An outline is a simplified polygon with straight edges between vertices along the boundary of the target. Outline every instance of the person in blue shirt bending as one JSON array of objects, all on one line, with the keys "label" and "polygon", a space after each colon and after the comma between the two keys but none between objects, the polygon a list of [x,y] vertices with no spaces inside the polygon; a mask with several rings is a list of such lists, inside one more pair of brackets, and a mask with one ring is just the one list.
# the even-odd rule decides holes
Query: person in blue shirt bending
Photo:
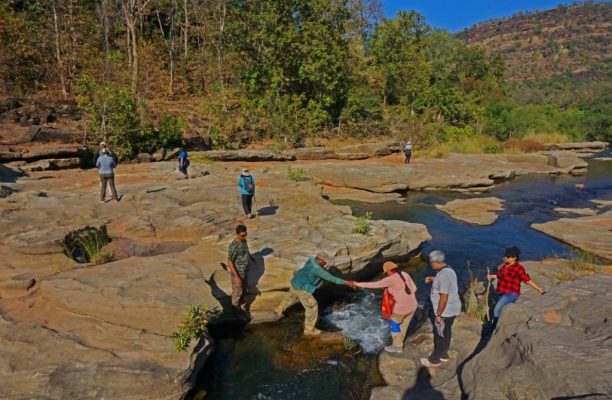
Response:
[{"label": "person in blue shirt bending", "polygon": [[240,177],[238,181],[238,185],[241,190],[241,197],[243,209],[244,213],[247,218],[253,218],[256,216],[251,213],[252,206],[255,193],[255,182],[248,169],[244,168],[241,173]]},{"label": "person in blue shirt bending", "polygon": [[343,284],[349,286],[355,286],[355,281],[347,281],[336,277],[329,273],[324,267],[328,264],[329,257],[325,251],[319,251],[315,257],[309,258],[303,267],[295,273],[292,279],[289,292],[285,295],[280,304],[274,311],[278,316],[282,316],[284,311],[291,306],[300,302],[305,309],[305,320],[304,335],[318,335],[322,332],[315,327],[318,319],[318,304],[313,295],[314,291],[319,287],[323,280],[337,284]]},{"label": "person in blue shirt bending", "polygon": [[178,170],[184,175],[186,180],[188,178],[188,174],[187,170],[190,163],[188,158],[188,154],[185,150],[184,148],[180,148],[180,150],[178,156]]}]

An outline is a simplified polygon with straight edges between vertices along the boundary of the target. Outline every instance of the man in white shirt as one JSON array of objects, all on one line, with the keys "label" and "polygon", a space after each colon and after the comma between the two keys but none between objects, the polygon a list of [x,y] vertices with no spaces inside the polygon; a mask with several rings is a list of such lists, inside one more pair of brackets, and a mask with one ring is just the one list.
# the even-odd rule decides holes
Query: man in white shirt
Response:
[{"label": "man in white shirt", "polygon": [[434,314],[434,324],[433,328],[434,338],[434,350],[428,358],[421,358],[421,364],[427,367],[433,368],[440,367],[442,362],[447,362],[449,359],[448,351],[450,347],[452,332],[452,326],[456,317],[461,313],[461,302],[458,292],[457,276],[454,270],[445,263],[445,256],[443,252],[437,250],[430,253],[429,258],[430,263],[433,269],[437,272],[435,277],[429,276],[424,279],[426,284],[432,283],[432,287],[430,297]]}]

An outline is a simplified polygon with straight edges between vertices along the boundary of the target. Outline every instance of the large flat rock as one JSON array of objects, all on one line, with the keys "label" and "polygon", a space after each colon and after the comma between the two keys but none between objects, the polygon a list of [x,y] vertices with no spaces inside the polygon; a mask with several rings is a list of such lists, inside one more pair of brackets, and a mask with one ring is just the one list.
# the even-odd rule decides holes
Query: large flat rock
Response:
[{"label": "large flat rock", "polygon": [[468,399],[504,400],[511,398],[523,398],[528,394],[536,394],[541,398],[581,398],[598,399],[609,398],[612,388],[609,377],[612,373],[610,360],[609,343],[612,330],[608,321],[612,295],[609,289],[612,284],[612,275],[598,275],[561,283],[557,286],[550,288],[544,296],[529,292],[525,293],[516,304],[511,304],[504,309],[495,333],[485,349],[468,362],[463,369],[462,382]]},{"label": "large flat rock", "polygon": [[471,224],[482,225],[491,225],[497,220],[500,211],[504,211],[503,204],[503,200],[493,197],[487,197],[485,198],[461,199],[453,200],[443,205],[436,205],[436,208],[440,209],[454,218]]},{"label": "large flat rock", "polygon": [[510,179],[515,176],[529,174],[553,174],[568,173],[574,170],[583,170],[587,164],[577,154],[570,152],[544,152],[546,153],[519,155],[449,154],[445,159],[418,159],[408,165],[383,163],[342,164],[330,162],[304,165],[305,173],[316,182],[329,186],[355,189],[377,193],[387,193],[411,190],[481,190],[491,188],[497,180]]},{"label": "large flat rock", "polygon": [[[191,165],[192,179],[176,180],[174,161],[151,164],[120,165],[116,173],[116,185],[123,197],[119,203],[98,203],[99,178],[95,170],[33,172],[10,186],[16,190],[0,201],[2,216],[0,235],[0,316],[0,397],[10,399],[40,398],[63,399],[70,398],[179,399],[186,391],[211,346],[191,346],[186,353],[174,350],[172,336],[189,304],[207,304],[219,318],[238,320],[238,316],[230,309],[231,277],[226,268],[227,250],[237,224],[245,222],[249,230],[249,245],[254,257],[248,279],[248,298],[254,322],[274,319],[272,310],[277,306],[295,270],[317,251],[323,249],[336,257],[334,275],[350,277],[371,263],[406,256],[431,237],[423,225],[399,221],[372,221],[369,235],[352,234],[356,218],[325,200],[313,182],[290,182],[286,177],[286,167],[254,171],[258,186],[254,209],[259,215],[254,219],[244,220],[236,182],[241,166],[217,164]],[[99,226],[104,224],[114,241],[107,247],[120,257],[114,261],[96,266],[77,264],[63,254],[64,235],[87,225]]]},{"label": "large flat rock", "polygon": [[612,211],[607,211],[597,215],[574,218],[562,218],[557,220],[539,224],[532,224],[531,227],[569,244],[586,251],[612,261]]}]

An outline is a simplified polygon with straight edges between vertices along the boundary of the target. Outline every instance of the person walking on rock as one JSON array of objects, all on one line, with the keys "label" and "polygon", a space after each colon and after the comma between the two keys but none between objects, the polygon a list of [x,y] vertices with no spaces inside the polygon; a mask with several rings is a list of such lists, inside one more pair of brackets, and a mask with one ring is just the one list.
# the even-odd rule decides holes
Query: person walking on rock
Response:
[{"label": "person walking on rock", "polygon": [[435,277],[429,276],[425,278],[425,283],[428,284],[432,283],[432,288],[430,294],[434,321],[433,322],[434,348],[432,354],[427,358],[421,358],[420,361],[423,366],[433,368],[440,367],[442,362],[447,362],[449,359],[449,350],[451,342],[452,332],[452,326],[456,317],[461,313],[461,302],[458,293],[457,277],[455,271],[445,263],[445,254],[441,251],[437,250],[430,253],[429,258],[430,263],[433,269],[437,272]]},{"label": "person walking on rock", "polygon": [[329,257],[327,253],[323,251],[319,251],[315,257],[309,258],[303,267],[295,273],[290,283],[290,289],[282,300],[279,306],[275,309],[275,313],[280,316],[286,309],[299,302],[305,307],[305,320],[304,335],[318,335],[322,332],[315,327],[318,319],[318,304],[313,295],[314,291],[319,287],[323,280],[340,285],[354,286],[356,282],[343,280],[332,275],[324,268],[329,262]]},{"label": "person walking on rock", "polygon": [[525,268],[518,262],[521,250],[517,247],[509,247],[505,249],[503,265],[499,267],[497,274],[491,274],[487,275],[487,280],[493,280],[497,279],[497,291],[499,299],[494,309],[493,318],[492,330],[494,330],[502,311],[508,304],[516,302],[520,295],[521,282],[524,282],[542,294],[546,291],[535,283],[526,272]]},{"label": "person walking on rock", "polygon": [[101,203],[105,203],[106,192],[107,184],[110,188],[113,200],[119,201],[119,200],[114,182],[114,168],[116,167],[116,163],[114,159],[108,154],[108,150],[104,148],[100,150],[100,156],[96,161],[96,166],[99,170],[100,182],[100,199]]},{"label": "person walking on rock", "polygon": [[405,164],[409,164],[411,159],[412,153],[412,146],[411,141],[407,141],[407,142],[404,148],[405,160]]},{"label": "person walking on rock", "polygon": [[180,148],[178,156],[178,169],[184,176],[186,180],[188,177],[188,168],[190,164],[187,151],[183,148]]},{"label": "person walking on rock", "polygon": [[247,226],[240,224],[235,227],[236,235],[229,247],[228,254],[228,266],[230,270],[232,278],[232,305],[237,309],[241,310],[245,301],[245,297],[247,289],[247,277],[249,264],[252,258],[248,248],[247,237]]},{"label": "person walking on rock", "polygon": [[254,197],[255,193],[255,183],[254,179],[247,168],[243,168],[238,183],[241,190],[241,197],[243,209],[244,213],[247,218],[252,218],[255,216],[251,212]]},{"label": "person walking on rock", "polygon": [[385,288],[382,306],[382,317],[387,320],[391,328],[392,342],[392,346],[385,346],[386,352],[400,353],[403,349],[404,339],[406,334],[411,320],[417,308],[417,302],[415,294],[417,288],[415,284],[408,273],[398,270],[398,265],[390,261],[383,263],[383,270],[387,276],[381,280],[374,282],[357,282],[355,286],[359,287],[372,289],[379,288]]}]

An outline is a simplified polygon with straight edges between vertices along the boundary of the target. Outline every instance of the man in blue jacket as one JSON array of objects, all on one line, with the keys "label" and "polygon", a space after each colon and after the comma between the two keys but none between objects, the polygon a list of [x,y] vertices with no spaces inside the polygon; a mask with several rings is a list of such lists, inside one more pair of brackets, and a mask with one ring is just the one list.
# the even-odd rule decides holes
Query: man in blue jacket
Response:
[{"label": "man in blue jacket", "polygon": [[289,291],[275,310],[276,315],[282,315],[285,310],[291,306],[299,302],[305,307],[305,322],[304,335],[318,335],[322,332],[314,327],[318,319],[318,304],[313,295],[314,291],[319,287],[323,280],[337,284],[343,284],[349,286],[355,286],[355,282],[343,280],[332,275],[324,268],[328,263],[329,257],[325,251],[319,251],[315,257],[309,258],[303,267],[295,273],[291,281],[291,286]]},{"label": "man in blue jacket", "polygon": [[241,197],[243,209],[246,217],[249,218],[254,218],[254,214],[251,213],[252,204],[255,193],[255,182],[248,169],[244,168],[241,173],[238,184],[241,190]]}]

